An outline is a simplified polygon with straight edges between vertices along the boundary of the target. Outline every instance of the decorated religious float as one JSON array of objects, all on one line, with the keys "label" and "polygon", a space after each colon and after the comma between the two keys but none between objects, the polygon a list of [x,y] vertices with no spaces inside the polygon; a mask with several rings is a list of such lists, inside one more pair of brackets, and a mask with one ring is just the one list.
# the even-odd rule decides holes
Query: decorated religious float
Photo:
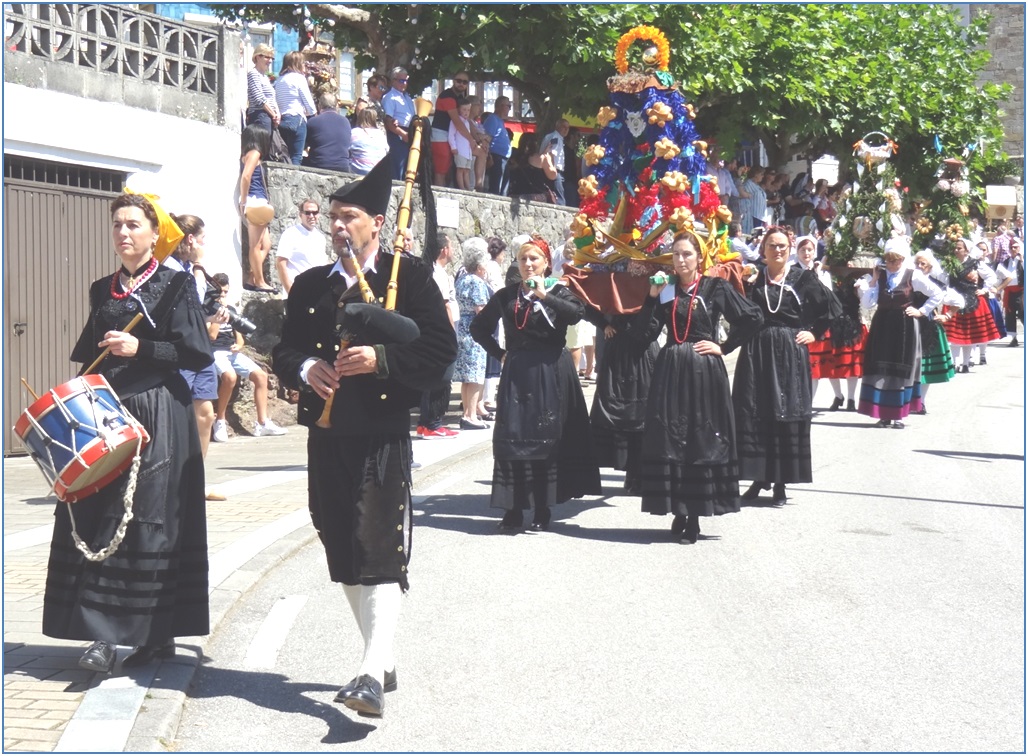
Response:
[{"label": "decorated religious float", "polygon": [[690,228],[707,241],[703,267],[708,275],[722,276],[742,290],[743,263],[727,244],[730,211],[720,203],[716,177],[707,174],[707,145],[694,128],[695,108],[684,99],[668,69],[671,54],[665,34],[652,26],[637,26],[621,37],[614,54],[617,73],[608,80],[609,103],[598,110],[597,119],[601,127],[599,143],[587,149],[584,157],[591,171],[579,181],[580,210],[572,224],[575,250],[572,264],[566,264],[562,274],[575,294],[606,313],[626,313],[638,310],[648,293],[650,275],[671,270],[670,245],[676,232]]}]

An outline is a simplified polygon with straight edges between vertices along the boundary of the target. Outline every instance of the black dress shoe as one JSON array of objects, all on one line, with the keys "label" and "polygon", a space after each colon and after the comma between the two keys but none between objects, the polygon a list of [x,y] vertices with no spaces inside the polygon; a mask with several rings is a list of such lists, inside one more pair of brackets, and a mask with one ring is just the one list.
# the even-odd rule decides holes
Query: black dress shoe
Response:
[{"label": "black dress shoe", "polygon": [[381,717],[384,710],[384,695],[383,686],[373,677],[369,675],[360,675],[356,681],[357,685],[345,695],[342,702],[346,707],[356,711],[359,715],[369,717]]},{"label": "black dress shoe", "polygon": [[980,357],[979,365],[981,366],[985,366],[988,364],[985,356]]},{"label": "black dress shoe", "polygon": [[833,402],[829,409],[833,412],[838,410],[843,407],[844,401],[842,397],[836,397]]},{"label": "black dress shoe", "polygon": [[875,427],[886,428],[890,426],[890,421],[884,419],[880,419],[875,425]]},{"label": "black dress shoe", "polygon": [[923,403],[922,406],[919,410],[917,410],[912,414],[922,415],[926,415],[927,413],[926,407]]},{"label": "black dress shoe", "polygon": [[506,533],[516,533],[522,528],[523,522],[523,515],[521,509],[514,509],[507,512],[498,525],[498,531]]},{"label": "black dress shoe", "polygon": [[148,644],[139,647],[123,660],[122,667],[127,668],[142,666],[157,658],[172,658],[175,654],[175,645],[172,639],[163,643],[155,644]]},{"label": "black dress shoe", "polygon": [[741,495],[741,499],[752,500],[758,497],[761,490],[766,490],[770,488],[770,484],[763,481],[754,481],[748,489]]},{"label": "black dress shoe", "polygon": [[689,515],[686,522],[682,536],[680,540],[680,544],[695,544],[698,538],[700,532],[698,515]]},{"label": "black dress shoe", "polygon": [[901,421],[897,420],[892,422],[892,427],[896,429],[901,429],[905,428],[905,423]]},{"label": "black dress shoe", "polygon": [[687,521],[687,517],[683,515],[675,515],[671,525],[671,531],[673,535],[680,536],[685,530]]},{"label": "black dress shoe", "polygon": [[773,506],[784,506],[787,502],[788,498],[786,494],[785,484],[777,483],[773,486],[772,502]]},{"label": "black dress shoe", "polygon": [[78,663],[81,668],[96,672],[110,673],[113,668],[116,661],[116,648],[111,644],[101,641],[96,641],[86,651],[80,659]]},{"label": "black dress shoe", "polygon": [[[358,687],[358,678],[354,678],[343,686],[339,690],[334,699],[337,702],[342,702]],[[384,672],[383,693],[394,692],[397,688],[397,675],[394,667],[394,670]]]},{"label": "black dress shoe", "polygon": [[531,530],[536,531],[543,531],[548,530],[551,517],[551,509],[547,506],[543,505],[541,506],[537,506],[531,527]]},{"label": "black dress shoe", "polygon": [[855,401],[851,399],[847,401],[846,411],[851,411],[855,412],[857,409]]}]

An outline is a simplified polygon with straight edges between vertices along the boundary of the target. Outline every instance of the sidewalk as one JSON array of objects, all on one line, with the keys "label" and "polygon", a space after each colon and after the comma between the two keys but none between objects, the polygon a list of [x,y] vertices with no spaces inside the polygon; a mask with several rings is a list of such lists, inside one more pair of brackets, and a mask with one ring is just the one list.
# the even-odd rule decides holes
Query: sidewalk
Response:
[{"label": "sidewalk", "polygon": [[[176,732],[189,683],[202,658],[208,637],[178,638],[176,657],[122,673],[119,664],[111,677],[82,670],[76,664],[88,643],[50,639],[41,634],[42,603],[55,500],[47,497],[43,476],[27,456],[4,459],[4,750],[65,752],[164,751]],[[307,511],[306,460],[307,429],[291,425],[286,436],[258,438],[234,435],[228,443],[212,443],[206,460],[207,488],[227,495],[227,502],[207,502],[210,569],[211,623],[212,633],[242,595],[275,566],[316,537]],[[491,443],[491,431],[463,431],[455,439],[414,440],[414,459],[423,466],[414,472],[415,495],[419,478],[435,464]],[[457,428],[456,398],[445,421]],[[591,383],[584,386],[589,402],[594,388]],[[119,659],[130,650],[119,648]]]}]

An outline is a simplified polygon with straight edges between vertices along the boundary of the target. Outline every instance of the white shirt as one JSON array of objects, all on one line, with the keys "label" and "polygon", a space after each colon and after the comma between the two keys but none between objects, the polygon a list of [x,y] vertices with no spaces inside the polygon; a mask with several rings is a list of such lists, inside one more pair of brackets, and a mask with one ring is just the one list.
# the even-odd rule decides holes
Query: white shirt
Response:
[{"label": "white shirt", "polygon": [[308,230],[302,224],[297,223],[285,230],[280,238],[276,257],[287,260],[287,268],[295,279],[296,275],[310,268],[326,264],[330,261],[326,251],[327,239],[319,229]]},{"label": "white shirt", "polygon": [[[923,316],[929,316],[943,301],[944,291],[934,283],[918,269],[914,268],[912,271],[911,282],[913,289],[925,295],[929,299],[919,308]],[[879,288],[877,284],[867,285],[871,282],[864,282],[864,286],[869,286],[861,293],[861,306],[869,310],[877,304]],[[880,275],[889,275],[890,290],[901,281],[907,268],[901,268],[898,273],[890,274],[883,270]]]},{"label": "white shirt", "polygon": [[[565,164],[564,139],[556,130],[546,135],[542,141],[539,154],[543,154],[550,152],[553,157],[553,161],[555,169],[560,172],[564,171]],[[556,144],[551,147],[550,143],[555,137],[557,140]]]},{"label": "white shirt", "polygon": [[433,267],[432,276],[443,297],[448,312],[451,320],[455,324],[460,319],[459,306],[456,299],[454,281],[447,271],[445,267],[436,262]]}]

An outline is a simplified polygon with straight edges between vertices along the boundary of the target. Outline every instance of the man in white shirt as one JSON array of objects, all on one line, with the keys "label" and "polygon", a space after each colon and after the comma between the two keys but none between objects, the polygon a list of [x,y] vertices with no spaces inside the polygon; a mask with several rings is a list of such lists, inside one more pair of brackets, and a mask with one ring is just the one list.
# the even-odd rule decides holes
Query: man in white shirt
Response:
[{"label": "man in white shirt", "polygon": [[564,141],[570,131],[570,123],[565,119],[561,118],[556,122],[555,131],[551,132],[544,137],[540,146],[539,154],[550,153],[557,172],[557,177],[554,181],[554,188],[557,199],[557,204],[566,206],[565,197],[564,177],[565,161]]},{"label": "man in white shirt", "polygon": [[310,268],[328,263],[330,259],[326,252],[326,237],[317,227],[320,210],[319,203],[311,199],[305,199],[299,206],[299,223],[295,224],[284,231],[280,239],[276,255],[276,267],[281,281],[288,295],[295,277],[300,273]]}]

